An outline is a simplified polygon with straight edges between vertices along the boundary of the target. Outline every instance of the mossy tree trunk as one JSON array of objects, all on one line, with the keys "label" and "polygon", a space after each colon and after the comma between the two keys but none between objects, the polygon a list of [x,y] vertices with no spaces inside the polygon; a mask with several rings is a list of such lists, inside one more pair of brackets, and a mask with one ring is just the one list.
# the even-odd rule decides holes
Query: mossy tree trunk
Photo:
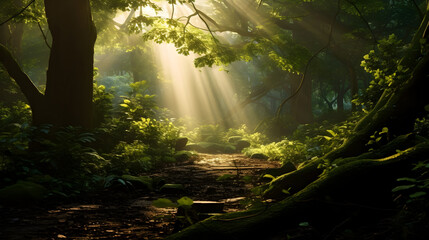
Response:
[{"label": "mossy tree trunk", "polygon": [[[405,68],[410,68],[410,73],[408,78],[398,89],[385,91],[373,110],[360,121],[354,130],[354,134],[341,146],[320,159],[312,161],[295,171],[276,178],[268,187],[263,196],[269,198],[284,198],[281,202],[251,210],[209,218],[167,238],[170,239],[267,239],[269,235],[286,234],[288,229],[296,228],[300,222],[308,222],[319,230],[328,229],[328,232],[322,232],[321,236],[329,236],[329,231],[349,218],[364,214],[366,221],[371,218],[372,214],[392,208],[393,202],[391,190],[395,185],[396,179],[405,176],[418,161],[426,160],[429,153],[429,144],[427,140],[417,138],[413,135],[398,136],[411,131],[416,117],[425,112],[424,108],[429,102],[429,54],[421,44],[422,37],[428,40],[428,18],[429,4],[427,4],[426,14],[415,36],[407,53],[400,63]],[[368,152],[366,144],[375,131],[379,131],[384,127],[388,127],[390,135],[393,141],[372,152]],[[335,163],[337,167],[325,172],[319,165],[329,165]],[[284,195],[283,190],[290,190],[291,196]],[[405,150],[396,154],[397,149]],[[420,51],[424,48],[426,52]]]}]

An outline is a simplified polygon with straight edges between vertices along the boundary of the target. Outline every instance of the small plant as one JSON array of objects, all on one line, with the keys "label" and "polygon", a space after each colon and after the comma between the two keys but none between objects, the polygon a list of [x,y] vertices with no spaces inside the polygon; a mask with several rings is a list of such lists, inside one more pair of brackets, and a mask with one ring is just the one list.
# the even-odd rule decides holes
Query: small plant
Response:
[{"label": "small plant", "polygon": [[196,213],[192,211],[193,200],[191,198],[187,197],[183,197],[174,202],[169,199],[165,198],[160,198],[152,202],[152,205],[158,208],[176,208],[181,210],[181,212],[179,215],[179,211],[176,217],[181,223],[182,225],[186,226],[194,224],[195,221],[199,221]]},{"label": "small plant", "polygon": [[365,71],[372,75],[373,79],[364,93],[353,100],[354,104],[363,106],[365,111],[368,111],[374,107],[384,90],[392,90],[403,82],[403,78],[410,71],[399,64],[402,54],[405,45],[393,34],[388,37],[388,38],[380,40],[376,50],[371,50],[364,58],[361,64]]},{"label": "small plant", "polygon": [[416,165],[412,170],[414,174],[414,177],[408,177],[398,178],[397,181],[401,184],[391,190],[393,191],[391,192],[404,195],[407,200],[407,202],[411,202],[418,199],[427,197],[429,192],[429,160],[425,160],[427,161],[422,161],[416,164]]}]

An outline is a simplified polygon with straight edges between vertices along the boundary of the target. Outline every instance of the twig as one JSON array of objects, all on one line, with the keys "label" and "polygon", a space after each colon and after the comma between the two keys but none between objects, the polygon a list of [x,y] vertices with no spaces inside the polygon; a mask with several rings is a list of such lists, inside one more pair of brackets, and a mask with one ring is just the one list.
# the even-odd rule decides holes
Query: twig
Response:
[{"label": "twig", "polygon": [[[187,27],[190,23],[190,19],[198,14],[196,12],[186,17],[183,18],[187,18],[187,20],[183,28],[183,32],[185,39],[186,37],[186,29]],[[176,20],[179,20],[184,17],[181,17]],[[191,25],[192,27],[192,24]]]},{"label": "twig", "polygon": [[6,20],[1,23],[0,22],[0,26],[8,22],[14,18],[18,16],[26,10],[31,4],[35,2],[35,0],[31,0],[27,5],[18,12]]},{"label": "twig", "polygon": [[276,119],[278,119],[280,115],[282,109],[285,104],[291,99],[297,95],[303,86],[304,80],[310,64],[315,57],[321,52],[329,47],[330,43],[331,43],[333,30],[333,26],[340,11],[341,4],[341,0],[337,0],[337,10],[332,20],[330,27],[329,35],[327,44],[320,49],[314,54],[311,57],[307,62],[302,76],[300,84],[296,91],[290,96],[284,100],[282,102],[279,106],[276,112]]},{"label": "twig", "polygon": [[175,11],[175,8],[174,3],[171,3],[172,8],[171,19],[173,19]]},{"label": "twig", "polygon": [[213,39],[217,46],[218,42],[218,41],[215,37],[210,27],[203,17],[200,15],[200,11],[196,8],[195,4],[191,1],[190,2],[194,9],[196,13],[206,26],[210,33]]},{"label": "twig", "polygon": [[421,10],[417,3],[416,4],[415,0],[411,0],[413,4],[417,10],[421,19],[423,19],[424,15]]},{"label": "twig", "polygon": [[50,50],[51,48],[51,47],[48,42],[47,37],[44,32],[40,24],[40,22],[37,22],[37,24],[41,32],[44,39],[45,43]]},{"label": "twig", "polygon": [[348,3],[352,5],[359,15],[362,20],[363,21],[364,21],[367,27],[370,32],[375,43],[379,43],[378,42],[373,31],[372,32],[371,26],[370,26],[368,21],[365,18],[359,9],[356,5],[356,4],[350,1],[351,0],[346,0]]}]

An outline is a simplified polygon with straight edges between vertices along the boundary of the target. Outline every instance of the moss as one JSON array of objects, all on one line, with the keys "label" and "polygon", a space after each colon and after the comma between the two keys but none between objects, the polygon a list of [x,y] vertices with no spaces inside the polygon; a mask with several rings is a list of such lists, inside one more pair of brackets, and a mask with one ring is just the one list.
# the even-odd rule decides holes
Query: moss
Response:
[{"label": "moss", "polygon": [[126,175],[122,175],[121,178],[126,181],[130,182],[135,187],[141,189],[152,191],[153,189],[153,182],[151,178],[147,176],[138,176]]},{"label": "moss", "polygon": [[6,187],[0,190],[0,203],[8,205],[25,205],[37,203],[44,199],[48,192],[46,188],[39,184],[33,182],[25,181],[18,181],[17,183]]},{"label": "moss", "polygon": [[[392,203],[391,194],[391,183],[402,173],[404,168],[411,166],[415,162],[426,158],[429,153],[429,143],[422,143],[399,153],[380,159],[363,159],[342,165],[322,175],[302,190],[280,202],[251,210],[212,217],[168,237],[167,239],[185,239],[189,240],[200,239],[265,239],[280,232],[287,234],[286,229],[296,227],[301,222],[305,221],[321,229],[331,229],[337,226],[339,222],[351,216],[362,215],[368,218],[374,216]],[[379,174],[383,173],[382,179]],[[281,228],[278,227],[281,222]]]}]

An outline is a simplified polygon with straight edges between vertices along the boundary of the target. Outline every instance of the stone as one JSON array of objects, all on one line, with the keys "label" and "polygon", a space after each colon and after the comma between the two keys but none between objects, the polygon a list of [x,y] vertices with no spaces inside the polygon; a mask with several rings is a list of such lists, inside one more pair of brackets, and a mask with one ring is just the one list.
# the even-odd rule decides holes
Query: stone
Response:
[{"label": "stone", "polygon": [[184,150],[188,142],[188,138],[185,137],[181,137],[177,139],[175,145],[175,150],[178,151]]},{"label": "stone", "polygon": [[267,160],[268,158],[269,157],[261,153],[253,153],[250,158],[253,159],[262,159]]},{"label": "stone", "polygon": [[228,138],[228,143],[235,144],[240,140],[242,140],[242,137],[240,136],[232,136]]},{"label": "stone", "polygon": [[251,145],[249,141],[243,140],[238,140],[235,145],[236,150],[237,152],[241,152],[244,148],[250,147],[250,145]]},{"label": "stone", "polygon": [[33,204],[42,201],[48,192],[48,190],[43,186],[39,184],[33,182],[25,181],[19,181],[12,185],[0,189],[0,203],[7,205],[24,205]]},{"label": "stone", "polygon": [[181,184],[165,184],[160,188],[160,192],[170,194],[176,194],[183,193],[185,190],[183,185]]}]

